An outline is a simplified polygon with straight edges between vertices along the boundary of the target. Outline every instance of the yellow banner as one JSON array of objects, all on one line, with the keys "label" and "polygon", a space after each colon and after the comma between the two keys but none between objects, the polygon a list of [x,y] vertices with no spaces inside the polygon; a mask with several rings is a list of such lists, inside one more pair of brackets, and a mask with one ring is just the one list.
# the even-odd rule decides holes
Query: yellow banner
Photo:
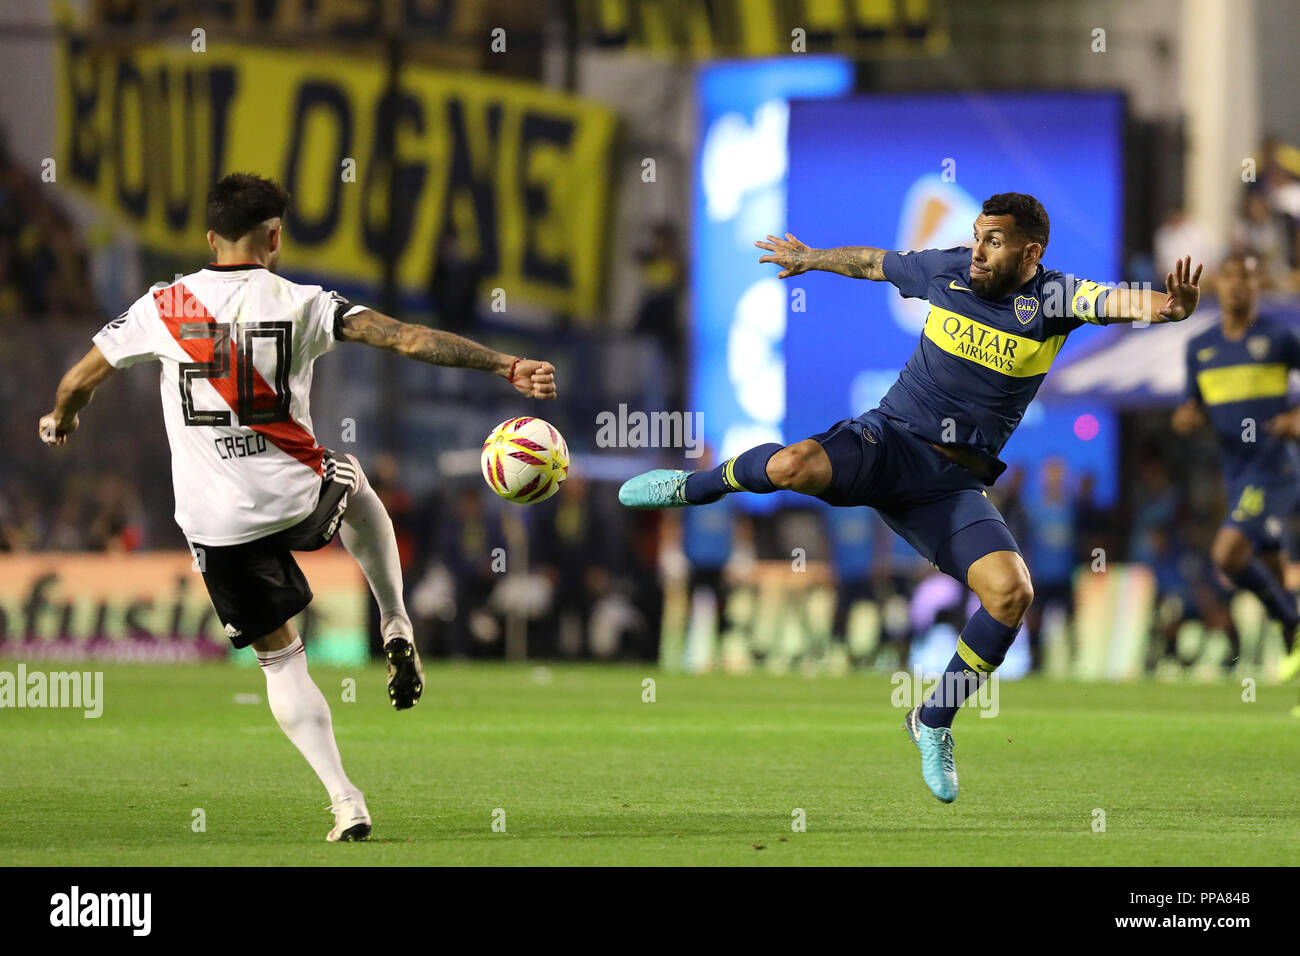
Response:
[{"label": "yellow banner", "polygon": [[285,272],[371,283],[380,279],[388,234],[390,169],[397,182],[395,242],[398,282],[407,292],[427,289],[442,234],[452,230],[463,253],[480,259],[482,297],[502,289],[507,312],[515,301],[582,317],[599,310],[614,116],[607,108],[529,84],[407,66],[393,98],[387,101],[385,66],[376,60],[209,43],[120,49],[95,48],[69,33],[57,42],[59,181],[70,182],[134,224],[146,246],[206,261],[204,198],[211,183],[230,171],[253,171],[278,179],[294,196],[281,261]]},{"label": "yellow banner", "polygon": [[947,49],[948,37],[933,0],[716,0],[707,4],[696,0],[579,0],[576,7],[579,36],[602,48],[628,49],[660,55],[705,58],[730,56],[761,57],[808,53],[935,55]]}]

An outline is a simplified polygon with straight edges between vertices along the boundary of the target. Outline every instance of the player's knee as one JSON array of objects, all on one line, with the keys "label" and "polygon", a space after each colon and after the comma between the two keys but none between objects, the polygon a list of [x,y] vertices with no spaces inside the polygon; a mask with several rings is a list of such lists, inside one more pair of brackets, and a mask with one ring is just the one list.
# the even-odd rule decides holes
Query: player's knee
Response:
[{"label": "player's knee", "polygon": [[1242,539],[1232,536],[1220,536],[1215,539],[1211,547],[1211,560],[1217,569],[1230,578],[1239,573],[1248,561],[1250,554],[1249,545]]},{"label": "player's knee", "polygon": [[766,472],[769,479],[778,489],[790,489],[799,479],[802,467],[801,458],[794,446],[787,446],[772,455],[766,466]]},{"label": "player's knee", "polygon": [[1026,570],[1022,568],[1009,569],[1004,573],[997,575],[989,584],[980,599],[988,613],[1001,622],[1009,624],[1021,620],[1033,602],[1034,592],[1031,580]]},{"label": "player's knee", "polygon": [[778,489],[800,491],[825,483],[821,473],[819,457],[824,458],[825,454],[817,443],[800,442],[786,447],[775,453],[768,461],[766,471],[769,479]]}]

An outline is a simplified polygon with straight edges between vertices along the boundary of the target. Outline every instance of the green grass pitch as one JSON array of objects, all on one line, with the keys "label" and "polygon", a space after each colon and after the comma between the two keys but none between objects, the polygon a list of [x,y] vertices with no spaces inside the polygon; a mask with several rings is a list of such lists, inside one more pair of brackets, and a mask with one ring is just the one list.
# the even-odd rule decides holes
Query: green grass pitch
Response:
[{"label": "green grass pitch", "polygon": [[[644,667],[428,665],[425,699],[411,712],[391,711],[381,669],[312,669],[330,704],[345,767],[367,795],[375,836],[370,844],[328,845],[324,789],[272,720],[258,670],[220,665],[107,667],[102,718],[91,720],[72,710],[0,710],[0,865],[574,865],[590,864],[853,865],[1291,865],[1299,842],[1300,721],[1289,716],[1296,689],[1260,686],[1256,702],[1244,703],[1238,683],[1093,685],[1035,680],[1001,684],[1000,715],[990,720],[964,710],[955,727],[961,796],[949,807],[928,795],[883,674],[843,678],[672,676]],[[644,678],[656,678],[655,702],[642,702]],[[343,681],[356,679],[356,702],[343,702]],[[206,831],[192,830],[195,808],[204,810]],[[807,830],[795,832],[795,809],[804,810]],[[1105,813],[1105,832],[1094,832],[1095,809]],[[496,809],[504,810],[504,833],[492,829]],[[237,703],[236,694],[258,694],[259,704]],[[29,670],[72,666],[29,662]]]}]

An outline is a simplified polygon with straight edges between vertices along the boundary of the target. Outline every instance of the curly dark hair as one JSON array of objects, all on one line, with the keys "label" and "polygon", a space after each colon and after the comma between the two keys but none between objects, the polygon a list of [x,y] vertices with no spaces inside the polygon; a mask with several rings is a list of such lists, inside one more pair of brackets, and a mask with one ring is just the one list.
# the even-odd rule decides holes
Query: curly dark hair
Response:
[{"label": "curly dark hair", "polygon": [[982,214],[988,216],[1011,216],[1019,232],[1033,242],[1040,243],[1045,249],[1049,240],[1050,224],[1048,214],[1038,199],[1031,195],[1018,193],[999,193],[991,196],[985,200],[982,206]]},{"label": "curly dark hair", "polygon": [[284,189],[272,180],[250,173],[230,173],[212,187],[207,198],[207,227],[228,241],[236,241],[268,219],[285,216],[291,198]]}]

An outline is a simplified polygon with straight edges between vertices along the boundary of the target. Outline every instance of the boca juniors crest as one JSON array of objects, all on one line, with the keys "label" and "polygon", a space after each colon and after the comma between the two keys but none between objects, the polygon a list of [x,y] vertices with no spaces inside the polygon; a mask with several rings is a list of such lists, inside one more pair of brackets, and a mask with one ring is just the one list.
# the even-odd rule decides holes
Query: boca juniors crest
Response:
[{"label": "boca juniors crest", "polygon": [[1032,321],[1038,312],[1039,304],[1037,299],[1031,296],[1022,296],[1015,297],[1014,304],[1014,308],[1016,317],[1022,325],[1027,325]]},{"label": "boca juniors crest", "polygon": [[1262,335],[1256,335],[1248,338],[1246,344],[1247,350],[1251,357],[1257,361],[1262,361],[1267,355],[1271,344],[1268,336]]}]

